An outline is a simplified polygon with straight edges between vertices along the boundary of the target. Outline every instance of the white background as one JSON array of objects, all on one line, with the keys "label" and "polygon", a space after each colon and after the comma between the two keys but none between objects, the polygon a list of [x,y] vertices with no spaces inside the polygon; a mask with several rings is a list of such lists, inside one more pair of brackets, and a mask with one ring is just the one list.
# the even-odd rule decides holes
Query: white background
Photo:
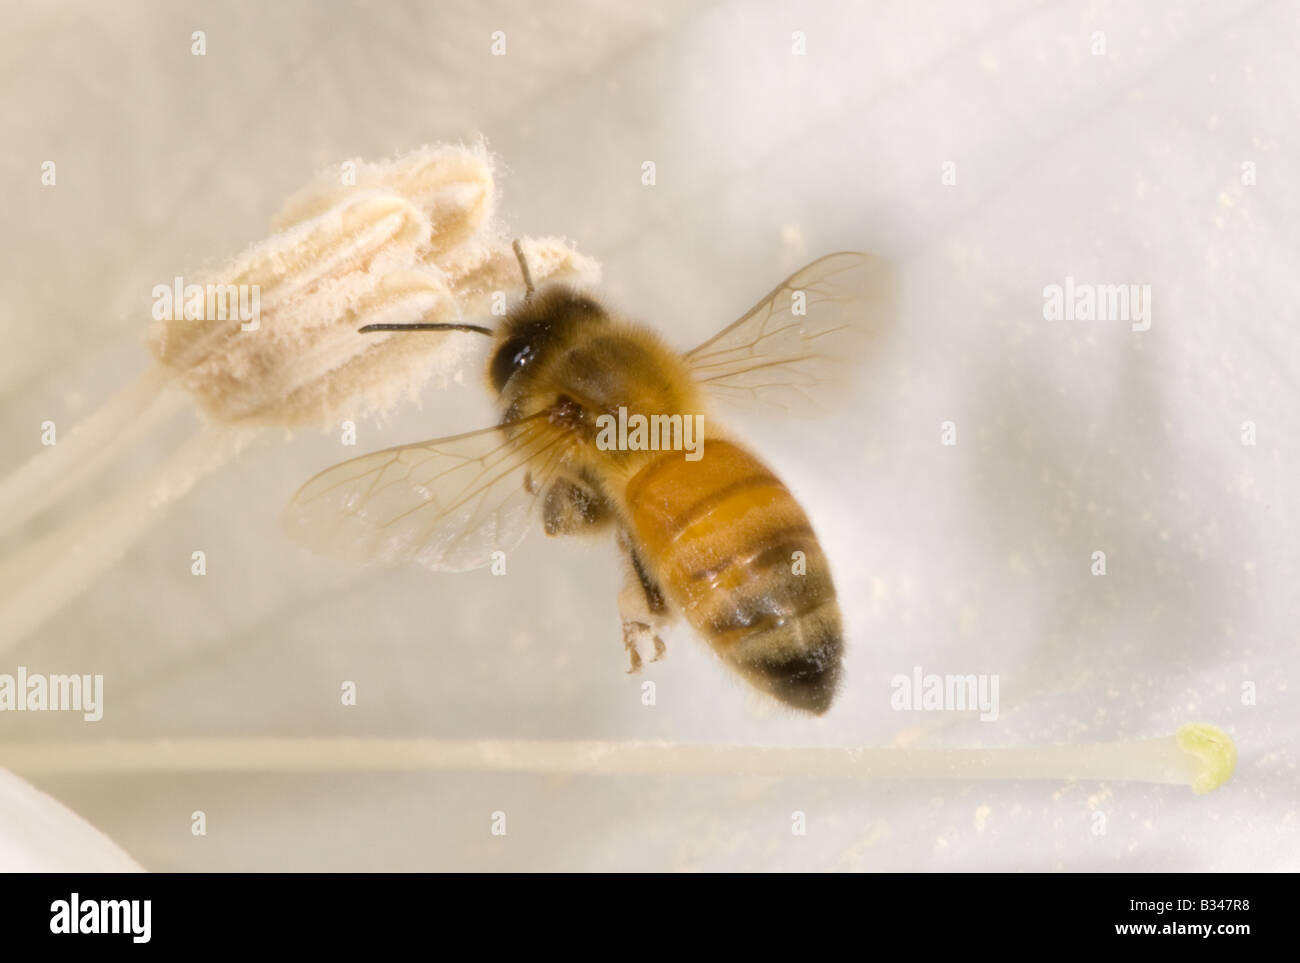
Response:
[{"label": "white background", "polygon": [[[647,739],[774,745],[1018,745],[1158,736],[1199,719],[1227,728],[1241,749],[1237,776],[1216,794],[1121,783],[908,783],[648,777],[551,779],[520,775],[72,776],[36,780],[152,869],[1296,869],[1300,864],[1296,754],[1297,494],[1298,11],[1288,2],[1112,3],[261,3],[4,3],[0,247],[0,471],[38,452],[42,420],[69,426],[144,369],[151,287],[222,261],[263,236],[280,201],[323,166],[483,135],[502,160],[500,214],[520,234],[563,234],[601,262],[610,299],[687,348],[736,317],[795,266],[833,249],[875,250],[898,266],[900,317],[874,348],[852,406],[825,420],[738,426],[805,502],[834,565],[848,630],[846,677],[836,706],[821,720],[795,717],[755,697],[684,630],[644,676],[657,682],[657,706],[643,707],[620,645],[613,546],[529,537],[505,576],[356,571],[306,555],[282,539],[276,520],[295,488],[318,469],[359,451],[482,426],[493,414],[472,359],[462,388],[426,391],[422,406],[362,424],[360,449],[342,449],[335,434],[297,433],[205,482],[89,592],[0,662],[0,671],[103,672],[107,707],[99,724],[51,713],[0,714],[0,740],[306,735]],[[1000,675],[1001,719],[891,710],[889,679],[912,670]],[[1153,326],[1043,320],[1043,289],[1065,280],[1152,285]],[[359,706],[339,705],[343,679],[358,682]],[[207,812],[208,836],[190,835],[191,811]],[[508,836],[489,834],[492,811],[508,813]],[[491,31],[506,31],[508,55],[490,56]],[[58,186],[40,186],[43,161],[57,161]],[[940,422],[957,424],[958,445],[940,446]],[[208,553],[207,576],[189,574],[194,549]],[[207,32],[207,56],[190,55],[192,31]],[[642,161],[656,161],[657,186],[641,186]],[[793,811],[807,813],[807,836],[790,834]],[[1108,574],[1090,574],[1095,550],[1107,552]],[[794,30],[807,34],[807,56],[791,55]],[[1242,422],[1257,425],[1257,445],[1242,445]]]}]

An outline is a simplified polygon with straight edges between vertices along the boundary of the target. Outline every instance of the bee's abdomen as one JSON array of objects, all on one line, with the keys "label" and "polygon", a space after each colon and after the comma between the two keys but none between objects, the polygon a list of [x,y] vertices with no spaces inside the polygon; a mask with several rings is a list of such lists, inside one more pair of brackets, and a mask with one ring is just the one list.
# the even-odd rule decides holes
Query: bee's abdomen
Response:
[{"label": "bee's abdomen", "polygon": [[626,489],[633,533],[666,595],[677,605],[694,628],[712,643],[718,653],[754,683],[794,706],[819,713],[829,706],[839,674],[842,643],[840,617],[828,564],[804,511],[783,483],[749,452],[725,440],[707,441],[700,461],[687,461],[681,452],[666,452],[635,475]]}]

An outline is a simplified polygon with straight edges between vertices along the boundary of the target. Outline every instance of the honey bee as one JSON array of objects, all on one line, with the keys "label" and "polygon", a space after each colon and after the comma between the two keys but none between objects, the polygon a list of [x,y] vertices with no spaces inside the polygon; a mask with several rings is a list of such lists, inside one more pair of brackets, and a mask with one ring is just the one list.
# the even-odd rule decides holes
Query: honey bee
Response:
[{"label": "honey bee", "polygon": [[[478,325],[376,325],[361,331],[459,329],[492,338],[486,380],[499,401],[501,421],[487,429],[371,453],[325,470],[300,488],[285,514],[289,536],[314,551],[351,561],[416,562],[443,573],[478,569],[514,547],[538,515],[548,536],[612,531],[626,563],[618,607],[632,672],[640,667],[642,648],[664,655],[660,631],[679,613],[728,665],[755,687],[800,710],[820,715],[830,707],[840,677],[843,644],[841,618],[828,560],[799,501],[763,461],[712,421],[713,404],[732,401],[796,411],[852,370],[855,351],[888,313],[887,273],[880,259],[854,251],[828,255],[797,271],[733,324],[684,355],[668,347],[655,332],[624,317],[589,294],[558,282],[534,290],[526,258],[515,242],[526,293],[495,331]],[[612,424],[658,424],[672,442],[707,417],[708,432],[690,449],[638,444],[636,430],[612,445]]]}]

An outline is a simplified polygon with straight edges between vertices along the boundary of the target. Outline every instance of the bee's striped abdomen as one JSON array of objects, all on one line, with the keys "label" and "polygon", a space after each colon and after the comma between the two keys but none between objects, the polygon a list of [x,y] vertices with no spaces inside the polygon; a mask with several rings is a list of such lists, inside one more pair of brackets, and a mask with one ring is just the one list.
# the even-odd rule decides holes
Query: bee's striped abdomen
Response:
[{"label": "bee's striped abdomen", "polygon": [[679,607],[692,626],[713,644],[718,653],[755,684],[798,708],[820,713],[829,706],[839,674],[842,643],[840,618],[829,566],[804,511],[783,483],[747,450],[724,440],[709,440],[699,461],[687,461],[681,452],[665,452],[640,470],[627,485],[627,501],[634,537],[665,594]]}]

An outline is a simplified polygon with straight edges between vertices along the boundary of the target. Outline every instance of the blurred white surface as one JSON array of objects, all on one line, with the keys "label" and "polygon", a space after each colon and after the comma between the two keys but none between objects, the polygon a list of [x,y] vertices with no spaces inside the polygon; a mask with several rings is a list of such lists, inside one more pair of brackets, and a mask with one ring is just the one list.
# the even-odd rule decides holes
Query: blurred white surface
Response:
[{"label": "blurred white surface", "polygon": [[[685,349],[736,317],[795,266],[833,249],[875,250],[899,266],[900,321],[879,343],[852,408],[814,423],[745,422],[740,427],[805,502],[835,566],[850,640],[840,701],[823,720],[799,719],[758,701],[683,630],[641,680],[627,675],[616,619],[614,547],[529,538],[504,576],[355,571],[299,553],[276,528],[282,505],[312,472],[359,451],[476,427],[492,416],[478,377],[361,431],[358,450],[304,432],[205,483],[106,577],[0,665],[105,675],[105,716],[98,724],[55,713],[0,714],[0,740],[296,735],[663,739],[767,745],[1011,745],[1163,735],[1196,718],[1227,728],[1241,750],[1237,777],[1213,795],[1123,784],[895,784],[649,777],[617,779],[463,775],[57,777],[39,782],[153,869],[1296,869],[1300,864],[1296,755],[1298,402],[1295,270],[1300,239],[1298,8],[1285,3],[654,4],[250,3],[3,4],[4,186],[0,472],[38,452],[42,421],[68,426],[144,369],[150,290],[260,239],[280,201],[323,165],[482,135],[503,160],[501,214],[522,234],[565,234],[602,263],[609,296]],[[1000,675],[1001,717],[892,711],[890,677],[924,671]],[[1044,321],[1042,289],[1066,280],[1152,285],[1153,324]],[[339,705],[342,681],[358,683],[358,706]],[[40,185],[43,161],[57,161],[57,187]],[[507,56],[490,56],[492,31],[506,31]],[[207,552],[208,575],[190,575],[194,550]],[[657,705],[641,705],[641,681],[656,681]],[[492,812],[507,813],[508,836],[490,834]],[[190,834],[192,811],[207,813],[207,836]],[[206,31],[207,55],[190,55],[194,30]],[[792,812],[807,814],[807,836],[791,835]],[[1107,552],[1107,575],[1090,574],[1095,550]],[[957,445],[939,444],[943,421],[956,424]],[[644,160],[657,163],[657,185],[641,185]],[[791,55],[793,31],[806,34],[807,55]],[[1256,424],[1257,445],[1242,445],[1242,422]]]},{"label": "blurred white surface", "polygon": [[63,806],[6,770],[0,770],[0,872],[136,872],[141,868],[107,837]]}]

